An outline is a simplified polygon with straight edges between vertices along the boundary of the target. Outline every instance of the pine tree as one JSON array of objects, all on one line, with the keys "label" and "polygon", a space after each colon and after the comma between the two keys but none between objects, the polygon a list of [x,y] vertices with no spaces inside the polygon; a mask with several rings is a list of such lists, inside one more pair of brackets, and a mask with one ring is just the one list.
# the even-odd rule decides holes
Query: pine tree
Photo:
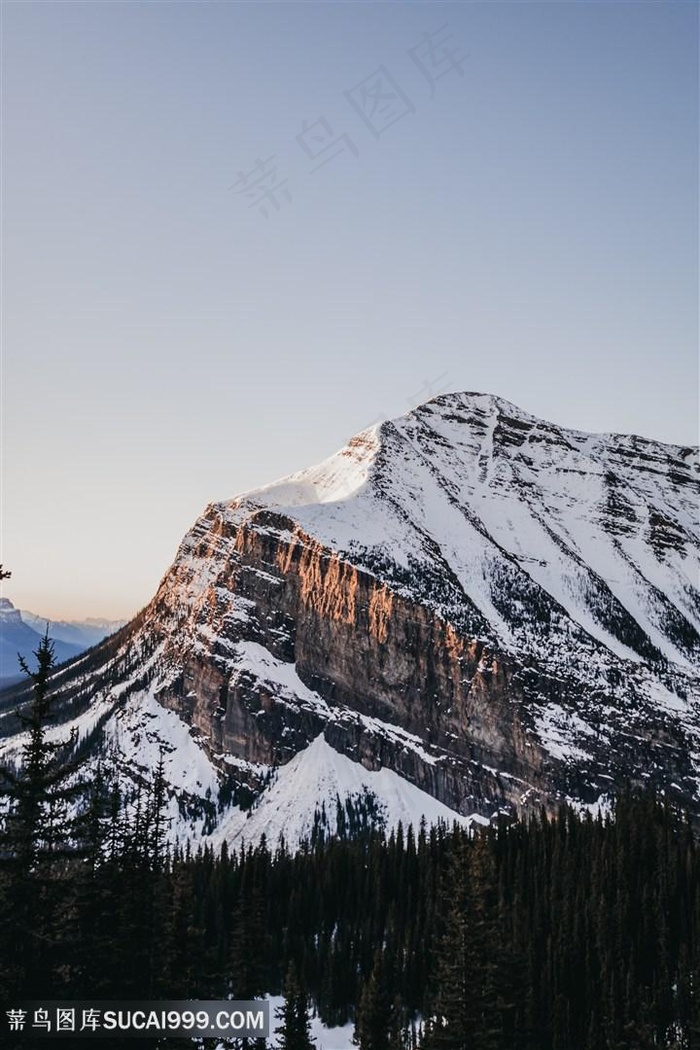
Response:
[{"label": "pine tree", "polygon": [[308,1009],[308,998],[304,987],[298,975],[296,967],[292,961],[288,969],[284,989],[285,1002],[283,1006],[278,1010],[276,1016],[283,1023],[275,1030],[280,1037],[280,1050],[313,1050],[315,1044],[311,1041],[310,1028],[310,1019]]},{"label": "pine tree", "polygon": [[362,990],[358,1007],[353,1042],[362,1050],[389,1050],[389,1042],[393,1019],[391,1001],[387,984],[386,967],[382,948],[376,948],[372,970],[368,979]]},{"label": "pine tree", "polygon": [[469,1001],[470,990],[469,975],[469,924],[466,874],[468,841],[458,832],[454,841],[454,849],[444,880],[441,896],[448,903],[446,912],[443,916],[443,927],[436,951],[436,963],[433,975],[435,988],[433,1000],[432,1017],[428,1024],[426,1041],[429,1050],[469,1050],[473,1047]]},{"label": "pine tree", "polygon": [[0,781],[6,808],[0,828],[0,858],[3,870],[3,892],[1,899],[6,911],[3,929],[11,948],[13,964],[8,988],[27,997],[45,995],[50,992],[57,945],[56,927],[60,913],[60,879],[70,858],[79,855],[74,836],[76,822],[74,801],[84,786],[75,779],[78,764],[69,757],[75,738],[48,741],[47,732],[56,697],[50,692],[49,683],[54,663],[54,648],[47,631],[36,650],[37,670],[32,672],[23,658],[19,658],[22,669],[32,683],[33,693],[27,713],[20,711],[17,716],[27,736],[22,752],[19,770],[5,767],[0,770]]},{"label": "pine tree", "polygon": [[166,834],[169,821],[166,815],[167,803],[167,794],[165,773],[164,752],[161,748],[148,803],[147,812],[148,844],[148,851],[151,865],[154,870],[160,870],[166,861],[167,848],[166,841]]}]

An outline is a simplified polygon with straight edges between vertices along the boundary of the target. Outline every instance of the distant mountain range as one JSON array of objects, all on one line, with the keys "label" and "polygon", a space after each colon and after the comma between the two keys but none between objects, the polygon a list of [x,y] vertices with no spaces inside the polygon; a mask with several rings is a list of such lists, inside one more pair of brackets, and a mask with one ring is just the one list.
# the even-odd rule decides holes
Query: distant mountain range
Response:
[{"label": "distant mountain range", "polygon": [[32,657],[48,626],[50,638],[54,641],[55,662],[63,663],[96,644],[123,625],[124,621],[112,621],[97,619],[88,619],[84,621],[52,621],[33,613],[17,609],[9,599],[0,597],[0,689],[23,678],[18,658],[18,653],[32,666]]},{"label": "distant mountain range", "polygon": [[[123,630],[55,676],[68,725],[75,725],[94,761],[110,759],[125,782],[151,777],[161,754],[171,794],[174,833],[236,840],[283,834],[288,841],[370,818],[383,825],[449,814],[478,821],[543,806],[551,812],[565,799],[581,808],[602,806],[624,783],[653,783],[700,813],[700,495],[698,450],[627,435],[580,433],[541,420],[490,394],[442,395],[406,415],[365,430],[324,463],[261,489],[209,506],[186,537],[151,603]],[[12,714],[0,718],[5,751],[16,749]]]}]

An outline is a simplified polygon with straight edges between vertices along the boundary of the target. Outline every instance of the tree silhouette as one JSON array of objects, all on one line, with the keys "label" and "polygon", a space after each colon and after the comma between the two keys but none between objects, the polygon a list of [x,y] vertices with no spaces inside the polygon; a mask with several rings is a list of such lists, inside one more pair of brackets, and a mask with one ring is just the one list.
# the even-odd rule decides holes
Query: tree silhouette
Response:
[{"label": "tree silhouette", "polygon": [[277,1011],[277,1018],[283,1022],[275,1031],[280,1037],[280,1050],[313,1050],[314,1046],[310,1034],[310,1021],[308,1009],[308,997],[305,989],[298,975],[296,967],[292,961],[288,967],[284,990],[285,1000],[284,1005]]},{"label": "tree silhouette", "polygon": [[50,741],[47,733],[56,696],[50,693],[49,683],[54,661],[53,644],[46,632],[35,652],[37,671],[31,671],[24,659],[20,657],[21,668],[32,683],[33,694],[27,710],[16,713],[25,735],[18,767],[0,767],[1,792],[4,797],[3,817],[0,826],[0,857],[2,873],[2,891],[0,905],[5,912],[4,931],[12,946],[12,969],[8,978],[13,990],[21,990],[25,996],[46,994],[55,962],[56,930],[60,912],[58,878],[69,857],[77,853],[74,832],[77,816],[73,801],[84,788],[76,777],[77,763],[70,757],[76,736]]}]

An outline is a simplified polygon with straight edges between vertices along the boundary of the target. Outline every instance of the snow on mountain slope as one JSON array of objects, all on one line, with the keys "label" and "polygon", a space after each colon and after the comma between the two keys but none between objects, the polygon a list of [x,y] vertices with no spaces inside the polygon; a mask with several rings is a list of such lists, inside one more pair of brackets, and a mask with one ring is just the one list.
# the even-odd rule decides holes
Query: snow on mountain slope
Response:
[{"label": "snow on mountain slope", "polygon": [[[572,619],[619,655],[635,659],[635,652],[621,642],[595,598],[601,594],[633,618],[651,643],[669,659],[686,666],[700,655],[697,637],[689,648],[679,637],[669,637],[661,625],[669,604],[677,608],[696,632],[700,631],[698,483],[698,452],[624,435],[589,435],[553,427],[492,396],[466,394],[441,397],[402,418],[367,430],[324,464],[238,498],[223,508],[237,522],[260,507],[273,507],[323,543],[371,569],[388,552],[398,565],[417,568],[439,556],[506,647],[519,645],[492,600],[494,574],[517,567],[564,608]],[[672,484],[682,471],[690,483],[687,491]]]},{"label": "snow on mountain slope", "polygon": [[[570,798],[591,806],[615,784],[650,779],[700,806],[700,470],[697,451],[631,436],[583,434],[544,422],[489,394],[442,395],[403,417],[369,428],[320,465],[208,508],[185,538],[153,601],[123,634],[106,642],[60,681],[71,703],[88,709],[97,696],[113,697],[116,709],[101,729],[104,743],[120,754],[124,769],[154,762],[153,725],[162,737],[183,732],[168,750],[168,780],[184,797],[204,799],[199,832],[233,835],[278,831],[277,817],[294,794],[307,801],[286,818],[292,838],[315,824],[310,800],[331,798],[328,821],[334,820],[333,791],[375,791],[388,815],[412,810],[391,777],[467,818]],[[214,796],[228,776],[262,797],[249,816],[215,811]],[[212,769],[206,773],[190,753],[193,732]]]},{"label": "snow on mountain slope", "polygon": [[[132,693],[122,705],[114,697],[95,702],[87,713],[48,732],[48,740],[66,740],[73,730],[82,741],[101,723],[104,746],[90,764],[112,772],[127,798],[133,794],[139,782],[149,783],[160,760],[169,798],[167,817],[170,840],[184,842],[189,838],[219,847],[225,842],[234,849],[244,844],[257,844],[263,836],[272,849],[283,839],[288,849],[294,851],[318,834],[333,835],[339,833],[339,819],[349,832],[352,827],[377,827],[389,832],[399,826],[419,828],[421,824],[489,823],[477,814],[466,819],[388,769],[371,771],[337,752],[320,735],[286,765],[276,768],[218,755],[239,771],[245,767],[264,786],[250,810],[220,803],[221,769],[208,753],[201,735],[191,730],[174,712],[164,709],[151,691]],[[0,742],[0,759],[19,762],[26,732]]]},{"label": "snow on mountain slope", "polygon": [[289,849],[295,850],[302,841],[311,841],[316,826],[331,837],[339,831],[339,820],[349,825],[351,818],[390,831],[399,826],[419,828],[423,820],[426,824],[488,822],[476,814],[470,818],[461,816],[388,769],[370,771],[337,752],[319,735],[308,747],[297,753],[289,763],[278,768],[274,780],[248,813],[238,810],[228,815],[212,835],[214,842],[257,843],[264,834],[269,845],[277,843],[282,835]]},{"label": "snow on mountain slope", "polygon": [[[184,541],[166,588],[174,590],[177,605],[198,611],[190,620],[195,650],[203,654],[218,637],[218,654],[227,661],[234,681],[245,675],[247,657],[239,645],[224,640],[249,629],[260,644],[259,606],[245,588],[228,585],[231,551],[243,563],[250,535],[287,547],[289,565],[297,548],[334,552],[339,566],[325,575],[322,567],[303,584],[302,598],[313,595],[335,620],[357,616],[348,566],[379,582],[391,598],[399,595],[432,611],[459,631],[524,666],[522,676],[528,678],[534,731],[546,752],[559,761],[580,764],[590,735],[609,746],[616,737],[630,761],[624,726],[632,716],[638,736],[659,715],[672,718],[687,755],[698,755],[698,668],[700,664],[699,471],[697,451],[626,435],[591,435],[555,427],[490,394],[445,394],[399,419],[368,429],[320,465],[212,507]],[[285,561],[278,552],[275,563],[244,567],[257,586],[285,587],[277,572]],[[549,714],[562,703],[577,716],[555,723]],[[562,746],[562,725],[568,726],[569,744]],[[249,648],[251,675],[258,674]]]}]

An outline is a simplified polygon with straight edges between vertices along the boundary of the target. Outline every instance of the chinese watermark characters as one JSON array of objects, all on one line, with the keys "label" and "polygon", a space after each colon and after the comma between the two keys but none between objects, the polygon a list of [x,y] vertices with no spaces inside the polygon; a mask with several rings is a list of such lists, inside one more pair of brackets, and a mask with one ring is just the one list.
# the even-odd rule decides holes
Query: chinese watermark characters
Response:
[{"label": "chinese watermark characters", "polygon": [[[416,106],[389,69],[382,64],[350,89],[343,92],[344,100],[376,141],[402,119],[416,113]],[[292,202],[289,177],[281,177],[275,161],[277,153],[264,160],[258,158],[249,172],[239,171],[236,181],[228,188],[249,201],[248,208],[255,209],[266,219],[281,211],[284,205]],[[405,52],[429,86],[431,99],[435,93],[437,82],[452,73],[464,78],[464,58],[458,58],[459,47],[453,45],[449,22],[436,30],[424,33],[420,42]],[[351,135],[345,130],[336,135],[329,121],[321,114],[313,123],[303,119],[301,131],[293,138],[306,158],[314,164],[307,173],[314,174],[345,152],[358,159],[360,150]]]}]

